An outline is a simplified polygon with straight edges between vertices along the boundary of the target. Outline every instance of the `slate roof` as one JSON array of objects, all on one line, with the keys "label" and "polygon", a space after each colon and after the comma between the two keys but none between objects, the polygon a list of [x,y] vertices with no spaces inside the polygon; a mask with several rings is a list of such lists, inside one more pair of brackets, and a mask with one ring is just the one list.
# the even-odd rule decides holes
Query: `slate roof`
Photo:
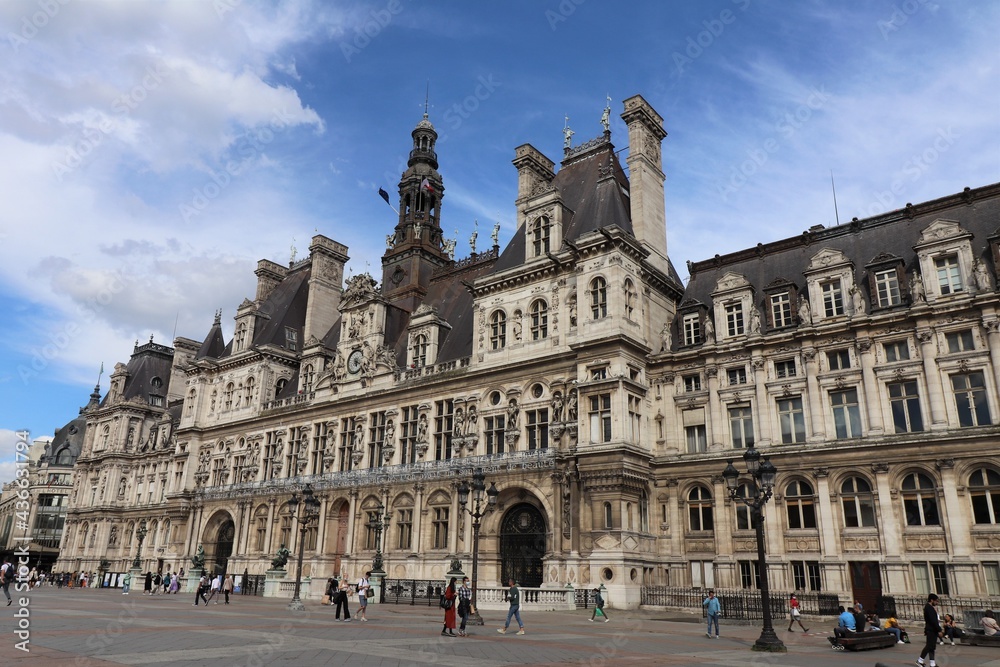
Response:
[{"label": "slate roof", "polygon": [[[151,394],[163,397],[165,406],[170,382],[174,348],[172,348],[150,342],[135,348],[126,368],[127,375],[122,393],[122,400],[127,401],[137,397],[147,403]],[[105,406],[108,400],[107,394],[100,405]],[[158,380],[159,386],[155,386]]]},{"label": "slate roof", "polygon": [[745,276],[755,289],[755,300],[759,305],[764,297],[763,289],[775,280],[783,279],[794,283],[800,291],[807,284],[804,274],[812,257],[826,247],[841,251],[854,265],[855,280],[866,298],[870,298],[865,266],[880,254],[887,253],[902,258],[907,273],[917,265],[915,246],[922,231],[937,219],[952,220],[974,235],[971,242],[974,255],[984,260],[989,268],[993,265],[987,237],[997,233],[1000,222],[1000,182],[934,200],[874,217],[829,228],[805,232],[801,235],[691,264],[691,276],[681,302],[695,300],[707,305],[713,302],[710,295],[722,275],[731,272]]},{"label": "slate roof", "polygon": [[55,436],[47,448],[47,453],[41,458],[39,462],[47,462],[51,465],[55,463],[59,456],[65,452],[69,457],[69,461],[58,464],[72,466],[82,451],[87,418],[82,414],[56,431]]},{"label": "slate roof", "polygon": [[293,270],[275,287],[264,301],[259,311],[268,316],[257,320],[252,345],[259,346],[269,344],[284,348],[286,347],[285,327],[297,330],[299,335],[298,345],[300,351],[305,342],[302,338],[308,299],[308,281],[311,274],[311,264],[306,264],[301,269]]},{"label": "slate roof", "polygon": [[195,356],[196,359],[209,358],[217,359],[223,355],[226,349],[226,345],[222,331],[220,318],[217,316],[209,332]]}]

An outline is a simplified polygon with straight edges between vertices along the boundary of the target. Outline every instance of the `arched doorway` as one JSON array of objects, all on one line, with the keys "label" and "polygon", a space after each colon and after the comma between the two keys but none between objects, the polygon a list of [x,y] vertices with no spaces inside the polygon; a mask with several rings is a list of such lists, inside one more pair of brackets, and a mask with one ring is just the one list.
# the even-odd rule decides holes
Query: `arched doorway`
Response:
[{"label": "arched doorway", "polygon": [[543,559],[546,549],[546,526],[542,513],[532,505],[524,503],[515,506],[506,513],[501,522],[500,535],[501,584],[505,585],[512,576],[520,586],[531,588],[541,586],[543,579]]},{"label": "arched doorway", "polygon": [[228,520],[219,527],[215,544],[214,557],[215,555],[215,574],[222,574],[224,577],[227,572],[228,560],[232,554],[235,532],[235,526],[233,520]]}]

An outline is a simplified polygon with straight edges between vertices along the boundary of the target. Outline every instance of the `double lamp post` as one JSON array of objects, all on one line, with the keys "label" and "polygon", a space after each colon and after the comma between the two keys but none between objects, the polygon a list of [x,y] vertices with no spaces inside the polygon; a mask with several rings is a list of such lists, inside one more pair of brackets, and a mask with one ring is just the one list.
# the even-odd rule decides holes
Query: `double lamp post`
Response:
[{"label": "double lamp post", "polygon": [[[495,483],[491,482],[490,489],[486,490],[485,475],[481,468],[477,468],[473,473],[471,489],[467,481],[463,480],[458,488],[458,498],[460,509],[472,517],[473,538],[472,583],[470,622],[474,625],[485,625],[478,611],[476,604],[479,546],[479,535],[481,519],[495,509],[499,492],[495,487]],[[467,507],[470,495],[471,491],[473,504],[471,509]],[[484,491],[486,497],[484,502]]]},{"label": "double lamp post", "polygon": [[743,458],[752,483],[745,492],[740,486],[740,473],[729,459],[722,475],[732,499],[743,502],[751,511],[752,522],[755,528],[757,548],[757,564],[763,621],[762,631],[752,648],[757,651],[776,652],[786,652],[786,647],[774,631],[771,614],[764,534],[763,507],[772,496],[776,480],[777,468],[767,459],[761,461],[761,454],[752,446],[744,452]]},{"label": "double lamp post", "polygon": [[307,484],[302,491],[302,500],[294,492],[288,503],[290,515],[300,523],[300,536],[297,561],[297,568],[294,592],[293,598],[287,608],[292,611],[304,611],[305,607],[300,598],[301,583],[305,537],[310,523],[318,517],[321,503],[315,496],[311,485]]}]

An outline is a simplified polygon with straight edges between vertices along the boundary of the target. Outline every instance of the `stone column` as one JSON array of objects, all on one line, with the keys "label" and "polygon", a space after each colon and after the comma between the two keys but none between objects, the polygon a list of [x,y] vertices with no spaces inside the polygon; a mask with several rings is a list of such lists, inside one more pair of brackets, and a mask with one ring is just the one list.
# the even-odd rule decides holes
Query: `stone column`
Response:
[{"label": "stone column", "polygon": [[770,413],[766,384],[765,358],[761,357],[754,357],[751,361],[751,366],[755,387],[755,413],[754,418],[758,435],[757,444],[763,446],[768,446],[772,444],[771,420],[766,418]]},{"label": "stone column", "polygon": [[357,489],[351,489],[349,493],[348,528],[346,542],[346,551],[353,556],[356,552],[354,540],[355,526],[357,522],[356,513],[358,509],[358,499],[359,493]]},{"label": "stone column", "polygon": [[727,431],[724,427],[724,418],[722,414],[722,405],[718,393],[719,385],[718,374],[719,370],[717,365],[708,365],[705,372],[709,391],[709,413],[707,421],[709,427],[707,435],[708,442],[707,444],[710,451],[718,451],[726,447],[721,439]]},{"label": "stone column", "polygon": [[824,466],[813,471],[817,481],[816,499],[820,545],[820,550],[824,557],[839,557],[842,552],[842,547],[836,531],[836,523],[829,484],[829,469]]},{"label": "stone column", "polygon": [[819,371],[819,365],[817,359],[817,350],[811,347],[803,348],[803,356],[805,360],[808,396],[806,400],[810,415],[811,437],[806,438],[808,442],[816,442],[826,439],[824,411],[825,400],[817,379]]},{"label": "stone column", "polygon": [[990,353],[990,357],[993,369],[994,379],[997,387],[1000,387],[1000,321],[995,314],[991,314],[983,318],[983,325],[986,330],[986,336]]},{"label": "stone column", "polygon": [[717,556],[727,559],[731,559],[733,554],[733,512],[734,502],[730,497],[723,477],[717,475],[712,477],[714,504],[714,528]]},{"label": "stone column", "polygon": [[902,557],[902,541],[901,526],[896,514],[894,505],[895,497],[888,478],[889,465],[884,463],[875,463],[870,466],[876,482],[874,490],[877,496],[878,512],[877,523],[881,540],[881,549],[884,556],[884,564],[887,581],[883,582],[886,593],[909,591],[907,576],[909,567]]},{"label": "stone column", "polygon": [[924,373],[928,389],[928,400],[931,412],[930,430],[939,430],[947,428],[947,412],[944,400],[944,392],[941,375],[936,362],[937,351],[934,330],[929,327],[922,327],[917,330],[917,338],[920,344]]},{"label": "stone column", "polygon": [[959,496],[958,487],[961,481],[956,478],[954,467],[954,459],[947,458],[936,460],[936,466],[941,476],[941,492],[938,499],[943,503],[939,511],[947,537],[946,543],[950,544],[952,563],[957,589],[954,594],[969,595],[977,592],[977,582],[975,576],[975,568],[971,566],[970,557],[972,553],[970,510],[968,500]]},{"label": "stone column", "polygon": [[320,497],[321,502],[317,530],[316,554],[321,556],[324,555],[324,546],[326,542],[327,522],[327,515],[330,499],[328,495],[324,494]]},{"label": "stone column", "polygon": [[874,356],[872,352],[872,339],[868,337],[859,337],[857,341],[857,348],[860,357],[863,381],[863,394],[859,398],[865,404],[869,435],[881,435],[884,431],[884,426],[881,408],[881,403],[878,399],[879,394],[877,382],[874,372]]},{"label": "stone column", "polygon": [[424,493],[425,487],[422,483],[418,483],[413,486],[414,492],[414,511],[413,522],[412,549],[413,553],[420,554],[423,540],[423,520],[426,510],[424,506]]},{"label": "stone column", "polygon": [[272,537],[273,539],[273,527],[275,520],[277,498],[272,496],[268,500],[268,513],[265,540],[265,550],[269,555],[273,548]]}]

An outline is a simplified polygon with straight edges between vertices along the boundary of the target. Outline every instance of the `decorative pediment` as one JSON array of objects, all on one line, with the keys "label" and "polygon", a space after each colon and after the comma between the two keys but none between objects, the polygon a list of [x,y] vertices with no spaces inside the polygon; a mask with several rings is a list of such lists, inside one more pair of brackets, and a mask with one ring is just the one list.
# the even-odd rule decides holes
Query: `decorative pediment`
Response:
[{"label": "decorative pediment", "polygon": [[375,496],[368,496],[363,502],[361,506],[362,510],[375,510],[381,507],[381,503],[379,499]]},{"label": "decorative pediment", "polygon": [[369,301],[378,296],[378,285],[372,276],[367,273],[363,273],[352,277],[347,280],[347,286],[342,299],[341,311],[348,307]]},{"label": "decorative pediment", "polygon": [[797,289],[797,285],[794,283],[782,277],[778,277],[771,281],[764,289],[765,292],[775,292],[787,290],[793,290]]},{"label": "decorative pediment", "polygon": [[806,272],[814,272],[827,271],[835,267],[846,265],[851,263],[849,259],[842,251],[830,248],[825,248],[812,257],[808,266]]},{"label": "decorative pediment", "polygon": [[722,292],[751,288],[752,286],[745,276],[732,272],[728,272],[719,279],[713,292],[715,294]]},{"label": "decorative pediment", "polygon": [[942,219],[937,219],[922,231],[915,247],[939,242],[947,240],[952,240],[970,237],[973,235],[970,232],[961,227],[957,221]]},{"label": "decorative pediment", "polygon": [[403,493],[396,497],[392,504],[392,507],[397,508],[409,508],[414,506],[414,499],[409,493]]},{"label": "decorative pediment", "polygon": [[428,500],[428,505],[441,505],[450,504],[450,498],[444,491],[438,490],[431,495]]},{"label": "decorative pediment", "polygon": [[705,304],[698,300],[693,298],[689,297],[682,302],[679,307],[679,311],[682,310],[692,310],[700,307],[705,308]]},{"label": "decorative pediment", "polygon": [[892,265],[903,262],[902,258],[893,254],[885,252],[882,252],[872,258],[865,268],[867,268],[879,266]]}]

